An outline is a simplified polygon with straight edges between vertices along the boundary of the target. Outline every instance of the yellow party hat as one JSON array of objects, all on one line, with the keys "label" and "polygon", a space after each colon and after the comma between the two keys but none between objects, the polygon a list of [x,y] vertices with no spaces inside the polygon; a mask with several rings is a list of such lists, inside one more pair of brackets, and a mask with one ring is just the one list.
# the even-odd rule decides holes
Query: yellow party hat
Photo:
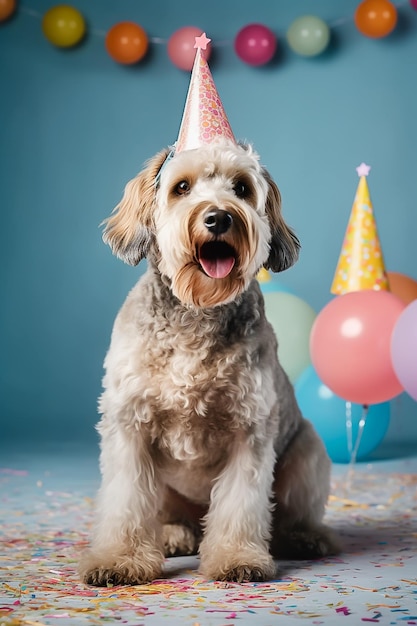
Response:
[{"label": "yellow party hat", "polygon": [[363,162],[356,170],[360,178],[342,248],[331,288],[331,293],[338,295],[361,290],[389,290],[389,284],[385,267],[367,182],[367,177],[371,168]]}]

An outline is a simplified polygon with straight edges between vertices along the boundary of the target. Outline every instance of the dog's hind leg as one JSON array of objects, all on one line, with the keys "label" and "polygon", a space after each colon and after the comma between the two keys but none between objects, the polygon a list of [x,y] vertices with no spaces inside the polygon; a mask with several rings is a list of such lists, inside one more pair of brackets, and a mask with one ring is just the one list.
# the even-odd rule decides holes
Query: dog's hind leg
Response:
[{"label": "dog's hind leg", "polygon": [[331,530],[322,522],[330,490],[330,474],[331,464],[322,442],[314,430],[310,422],[303,420],[299,430],[283,455],[278,460],[275,467],[273,492],[275,503],[272,525],[271,553],[275,558],[298,559],[312,559],[337,554],[340,550],[339,542]]}]

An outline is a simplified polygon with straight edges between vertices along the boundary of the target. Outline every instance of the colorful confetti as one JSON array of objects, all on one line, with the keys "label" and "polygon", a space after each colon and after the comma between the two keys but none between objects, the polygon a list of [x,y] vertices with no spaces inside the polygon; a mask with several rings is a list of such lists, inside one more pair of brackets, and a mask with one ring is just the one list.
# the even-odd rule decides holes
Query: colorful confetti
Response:
[{"label": "colorful confetti", "polygon": [[286,561],[279,564],[279,578],[270,582],[238,584],[207,581],[198,574],[198,559],[193,557],[167,559],[166,578],[138,587],[93,588],[83,585],[78,578],[76,567],[80,552],[87,546],[92,519],[93,498],[98,486],[98,478],[91,462],[59,455],[53,459],[47,456],[34,462],[28,457],[21,466],[10,464],[0,470],[1,561],[0,626],[29,626],[101,624],[108,622],[139,626],[165,623],[171,626],[274,626],[278,616],[283,616],[288,624],[310,624],[322,625],[371,623],[397,625],[417,624],[417,459],[399,462],[397,471],[392,471],[392,463],[382,462],[366,466],[358,464],[353,470],[335,466],[332,493],[326,519],[341,535],[345,549],[340,556],[319,561]]}]

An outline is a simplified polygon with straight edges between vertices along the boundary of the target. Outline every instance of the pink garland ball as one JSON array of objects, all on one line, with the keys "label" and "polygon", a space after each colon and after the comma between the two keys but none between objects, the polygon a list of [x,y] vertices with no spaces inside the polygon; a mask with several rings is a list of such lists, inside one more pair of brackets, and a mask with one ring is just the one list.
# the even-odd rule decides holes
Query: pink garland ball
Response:
[{"label": "pink garland ball", "polygon": [[409,0],[410,4],[413,9],[417,10],[417,0]]},{"label": "pink garland ball", "polygon": [[244,62],[253,66],[258,66],[266,64],[273,58],[277,48],[277,40],[275,34],[267,27],[261,24],[248,24],[239,31],[235,39],[234,44],[235,51],[238,57]]},{"label": "pink garland ball", "polygon": [[[193,66],[196,53],[195,42],[195,38],[200,36],[204,31],[198,27],[188,26],[179,29],[172,34],[168,42],[167,51],[171,62],[180,69],[187,71],[191,71]],[[207,60],[209,59],[211,51],[211,44],[208,44],[206,50],[202,50],[202,56]]]}]

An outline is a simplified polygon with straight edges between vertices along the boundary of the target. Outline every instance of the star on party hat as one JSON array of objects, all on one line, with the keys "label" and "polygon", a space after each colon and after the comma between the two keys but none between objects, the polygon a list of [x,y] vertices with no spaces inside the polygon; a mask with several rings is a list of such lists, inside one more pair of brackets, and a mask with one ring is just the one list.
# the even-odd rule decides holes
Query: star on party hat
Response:
[{"label": "star on party hat", "polygon": [[363,162],[356,170],[360,178],[356,193],[341,252],[331,288],[331,293],[338,295],[350,292],[370,289],[379,290],[390,290],[375,220],[366,177],[367,177],[371,168]]},{"label": "star on party hat", "polygon": [[236,143],[235,139],[213,80],[208,64],[200,50],[205,50],[210,41],[204,32],[201,36],[195,38],[196,54],[191,76],[190,83],[178,137],[175,147],[176,153],[186,150],[197,148],[204,144],[209,144],[219,139],[226,138]]}]

